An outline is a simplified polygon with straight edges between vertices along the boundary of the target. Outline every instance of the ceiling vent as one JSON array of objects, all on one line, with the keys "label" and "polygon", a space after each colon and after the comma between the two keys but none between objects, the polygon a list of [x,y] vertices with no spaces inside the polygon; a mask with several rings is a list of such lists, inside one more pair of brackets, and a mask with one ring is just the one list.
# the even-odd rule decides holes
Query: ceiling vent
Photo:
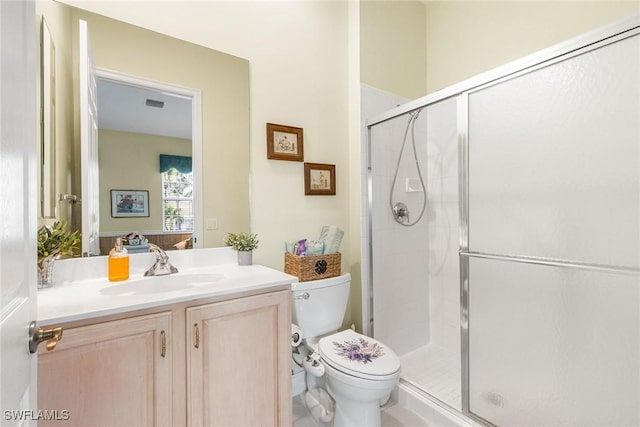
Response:
[{"label": "ceiling vent", "polygon": [[157,108],[161,108],[160,109],[164,108],[165,102],[151,99],[146,99],[146,103],[145,101],[146,106]]}]

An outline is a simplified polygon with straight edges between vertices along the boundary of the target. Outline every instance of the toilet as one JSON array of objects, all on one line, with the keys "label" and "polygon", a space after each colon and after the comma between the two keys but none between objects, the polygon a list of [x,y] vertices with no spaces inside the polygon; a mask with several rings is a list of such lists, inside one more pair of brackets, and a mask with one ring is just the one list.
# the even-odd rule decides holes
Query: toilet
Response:
[{"label": "toilet", "polygon": [[378,341],[349,329],[336,333],[342,324],[348,300],[351,277],[348,273],[340,276],[321,280],[292,283],[293,311],[293,322],[299,326],[308,353],[303,364],[306,371],[307,383],[310,390],[316,386],[325,389],[334,401],[333,427],[357,426],[380,427],[380,403],[386,401],[397,383],[400,375],[400,360],[392,350]]}]

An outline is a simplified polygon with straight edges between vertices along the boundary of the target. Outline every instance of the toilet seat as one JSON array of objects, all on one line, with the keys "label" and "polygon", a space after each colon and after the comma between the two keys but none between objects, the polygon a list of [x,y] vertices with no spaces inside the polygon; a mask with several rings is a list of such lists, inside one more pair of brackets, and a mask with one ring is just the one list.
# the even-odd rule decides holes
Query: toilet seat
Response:
[{"label": "toilet seat", "polygon": [[322,360],[335,369],[344,373],[358,378],[376,381],[385,381],[397,377],[400,369],[400,359],[391,349],[374,339],[351,330],[350,329],[324,337],[319,341],[318,348]]}]

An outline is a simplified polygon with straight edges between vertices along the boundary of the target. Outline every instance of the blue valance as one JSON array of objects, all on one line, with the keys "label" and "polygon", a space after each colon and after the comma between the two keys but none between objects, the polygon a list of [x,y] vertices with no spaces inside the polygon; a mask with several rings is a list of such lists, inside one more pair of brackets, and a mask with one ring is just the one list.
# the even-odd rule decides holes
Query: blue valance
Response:
[{"label": "blue valance", "polygon": [[171,155],[160,154],[160,172],[162,173],[167,171],[172,168],[175,168],[179,173],[187,174],[192,172],[192,157]]}]

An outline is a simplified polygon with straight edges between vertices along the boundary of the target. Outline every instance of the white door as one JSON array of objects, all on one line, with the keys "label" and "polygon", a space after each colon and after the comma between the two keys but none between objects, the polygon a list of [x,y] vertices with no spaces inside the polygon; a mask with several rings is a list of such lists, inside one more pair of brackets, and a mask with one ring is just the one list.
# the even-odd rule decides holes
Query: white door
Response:
[{"label": "white door", "polygon": [[3,426],[24,425],[35,425],[34,417],[29,410],[36,410],[36,372],[37,358],[28,351],[28,329],[30,321],[36,319],[36,259],[37,195],[36,86],[36,42],[35,9],[33,1],[0,1],[0,232],[0,407],[2,411],[0,422]]},{"label": "white door", "polygon": [[79,78],[80,110],[81,146],[81,172],[82,252],[84,256],[100,255],[99,248],[99,185],[97,103],[97,90],[94,65],[92,59],[88,33],[87,22],[80,19],[79,24]]}]

